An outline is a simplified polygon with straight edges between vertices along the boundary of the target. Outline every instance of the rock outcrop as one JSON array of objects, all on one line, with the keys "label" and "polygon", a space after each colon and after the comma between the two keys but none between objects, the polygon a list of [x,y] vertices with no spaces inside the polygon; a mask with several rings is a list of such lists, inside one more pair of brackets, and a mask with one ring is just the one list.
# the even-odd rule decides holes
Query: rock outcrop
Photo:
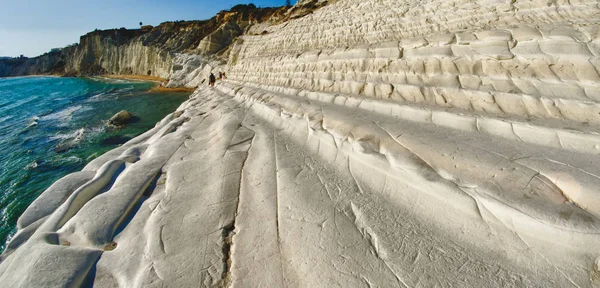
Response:
[{"label": "rock outcrop", "polygon": [[131,121],[133,117],[131,113],[125,110],[122,110],[111,117],[108,122],[110,126],[111,125],[116,127],[120,127],[124,126]]},{"label": "rock outcrop", "polygon": [[218,67],[224,66],[222,60],[214,59],[198,55],[184,54],[176,54],[173,60],[173,64],[169,81],[165,86],[169,88],[183,87],[194,88],[203,84],[207,84],[207,80],[212,70]]},{"label": "rock outcrop", "polygon": [[[200,86],[184,104],[149,131],[90,162],[82,171],[65,177],[46,190],[19,219],[18,232],[0,258],[0,285],[25,286],[75,286],[89,283],[99,287],[191,286],[342,287],[372,286],[393,287],[598,287],[600,283],[600,128],[600,8],[596,1],[456,0],[403,1],[389,0],[341,0],[333,2],[304,1],[280,16],[286,21],[253,24],[218,53],[218,61],[204,55],[176,54],[169,84]],[[229,77],[212,88],[199,82],[204,72],[223,69]],[[213,39],[232,35],[219,31]]]}]

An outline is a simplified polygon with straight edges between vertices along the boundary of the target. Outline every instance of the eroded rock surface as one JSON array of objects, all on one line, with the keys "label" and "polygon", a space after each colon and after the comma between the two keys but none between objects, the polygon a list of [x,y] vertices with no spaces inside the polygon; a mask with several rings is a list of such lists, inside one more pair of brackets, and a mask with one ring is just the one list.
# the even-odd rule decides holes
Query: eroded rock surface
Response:
[{"label": "eroded rock surface", "polygon": [[196,286],[273,287],[381,286],[386,287],[596,287],[600,284],[598,266],[600,255],[600,96],[599,75],[600,8],[596,1],[444,1],[340,0],[285,23],[255,26],[226,49],[227,64],[182,55],[173,71],[182,71],[170,81],[189,82],[214,69],[225,69],[229,78],[210,88],[202,84],[190,98],[153,129],[90,162],[80,173],[65,177],[50,188],[34,203],[19,220],[19,232],[1,258],[0,286],[80,285],[84,283],[99,287]]}]

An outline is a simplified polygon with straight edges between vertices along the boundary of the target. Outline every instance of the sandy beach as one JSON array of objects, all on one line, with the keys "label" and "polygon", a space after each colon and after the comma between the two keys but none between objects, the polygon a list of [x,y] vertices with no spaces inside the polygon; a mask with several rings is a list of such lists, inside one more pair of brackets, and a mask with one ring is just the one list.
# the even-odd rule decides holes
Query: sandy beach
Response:
[{"label": "sandy beach", "polygon": [[115,79],[135,80],[156,82],[157,83],[168,82],[168,79],[161,78],[161,77],[145,75],[101,75],[97,77]]},{"label": "sandy beach", "polygon": [[158,85],[148,91],[151,92],[194,92],[197,88],[177,87],[171,88]]},{"label": "sandy beach", "polygon": [[197,88],[177,87],[165,87],[160,84],[168,83],[168,79],[166,79],[154,76],[136,75],[103,75],[98,77],[102,78],[117,79],[134,80],[145,81],[149,81],[157,83],[154,87],[149,90],[149,92],[194,92]]}]

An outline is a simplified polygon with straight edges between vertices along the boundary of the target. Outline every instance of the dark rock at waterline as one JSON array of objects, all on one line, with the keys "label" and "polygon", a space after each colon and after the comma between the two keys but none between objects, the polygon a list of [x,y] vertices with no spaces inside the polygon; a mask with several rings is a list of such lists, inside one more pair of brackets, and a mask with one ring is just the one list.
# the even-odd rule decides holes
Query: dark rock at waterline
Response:
[{"label": "dark rock at waterline", "polygon": [[141,120],[141,118],[136,116],[137,115],[132,115],[130,120],[129,123],[129,124],[134,123],[135,123]]},{"label": "dark rock at waterline", "polygon": [[109,125],[119,127],[125,126],[127,124],[134,118],[132,114],[126,110],[122,110],[111,117],[109,121]]},{"label": "dark rock at waterline", "polygon": [[123,144],[132,139],[132,137],[127,136],[115,135],[106,138],[100,141],[100,144],[104,146],[108,146],[117,145]]}]

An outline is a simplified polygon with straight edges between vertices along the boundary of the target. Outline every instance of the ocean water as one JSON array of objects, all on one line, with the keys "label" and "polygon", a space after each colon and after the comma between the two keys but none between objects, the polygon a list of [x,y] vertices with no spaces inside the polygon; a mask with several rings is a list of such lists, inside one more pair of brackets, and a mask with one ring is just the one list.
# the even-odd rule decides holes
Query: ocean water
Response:
[{"label": "ocean water", "polygon": [[[153,83],[118,80],[42,77],[24,77],[20,78],[0,78],[0,253],[16,229],[16,221],[30,203],[56,180],[70,173],[80,170],[91,160],[151,128],[162,118],[176,109],[181,103],[187,99],[190,93],[148,93]],[[121,110],[127,110],[136,116],[136,120],[122,129],[109,128],[106,123],[109,118]]]}]

